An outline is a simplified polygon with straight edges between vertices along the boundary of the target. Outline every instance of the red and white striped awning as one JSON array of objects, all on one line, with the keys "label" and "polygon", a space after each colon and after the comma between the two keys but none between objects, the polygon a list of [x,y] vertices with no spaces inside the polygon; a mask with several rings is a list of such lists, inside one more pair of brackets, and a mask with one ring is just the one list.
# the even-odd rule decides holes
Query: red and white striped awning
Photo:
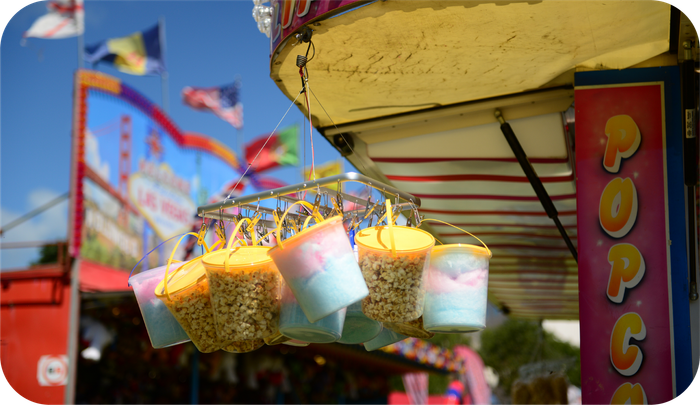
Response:
[{"label": "red and white striped awning", "polygon": [[[578,319],[577,265],[553,221],[549,218],[500,130],[494,117],[485,123],[483,118],[500,105],[558,211],[560,220],[576,247],[576,187],[570,138],[564,113],[571,105],[573,93],[569,88],[533,93],[529,102],[512,98],[502,98],[495,105],[492,101],[432,110],[416,114],[324,129],[324,135],[331,139],[338,133],[354,138],[354,154],[348,157],[357,167],[421,199],[420,213],[428,218],[441,220],[473,233],[485,242],[494,254],[490,264],[489,295],[492,302],[513,316],[527,318]],[[429,224],[433,233],[443,243],[480,243],[470,236],[444,224],[434,222]],[[433,130],[426,133],[405,135],[396,127],[413,127],[419,123]],[[526,106],[537,115],[525,116]]]}]

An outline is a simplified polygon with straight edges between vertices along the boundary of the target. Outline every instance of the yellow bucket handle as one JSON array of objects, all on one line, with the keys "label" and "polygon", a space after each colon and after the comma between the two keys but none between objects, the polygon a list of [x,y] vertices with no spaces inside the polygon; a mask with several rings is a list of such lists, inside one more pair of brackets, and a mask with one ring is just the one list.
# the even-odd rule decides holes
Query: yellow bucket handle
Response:
[{"label": "yellow bucket handle", "polygon": [[[189,232],[181,237],[178,241],[173,250],[169,258],[168,262],[166,266],[164,277],[164,291],[169,300],[171,300],[168,288],[168,277],[169,269],[173,262],[174,255],[181,242],[186,236],[191,235],[197,237],[199,240],[199,234],[193,232]],[[205,249],[209,254],[210,250],[206,242],[202,240],[202,245],[203,243]],[[184,265],[178,268],[177,270],[173,272],[173,275],[178,271],[186,266]],[[196,260],[196,258],[189,261],[188,263]]]},{"label": "yellow bucket handle", "polygon": [[389,232],[390,240],[391,247],[392,257],[396,257],[396,252],[394,235],[393,228],[394,224],[393,223],[391,204],[389,199],[386,199],[386,213]]},{"label": "yellow bucket handle", "polygon": [[309,222],[312,217],[315,219],[317,224],[325,220],[319,213],[314,210],[314,206],[310,203],[304,200],[300,200],[290,205],[286,210],[281,218],[277,219],[276,215],[274,215],[275,219],[277,222],[277,226],[276,230],[277,234],[277,242],[280,248],[283,249],[283,242],[281,236],[282,226],[287,215],[292,207],[298,204],[303,205],[310,209],[312,211],[312,215],[307,218],[304,223],[302,230],[307,226]]},{"label": "yellow bucket handle", "polygon": [[223,247],[223,240],[218,240],[210,247],[210,251],[213,251],[217,249],[215,248],[219,248]]},{"label": "yellow bucket handle", "polygon": [[442,223],[446,225],[450,226],[467,234],[473,237],[479,241],[485,248],[489,254],[489,258],[493,257],[492,256],[492,253],[485,243],[480,239],[471,233],[458,227],[443,221],[435,219],[426,218],[421,221],[430,221]]},{"label": "yellow bucket handle", "polygon": [[[232,245],[235,238],[236,242],[240,242],[244,243],[247,247],[247,242],[244,240],[236,238],[236,236],[240,230],[242,225],[246,222],[250,223],[251,222],[249,218],[244,218],[239,221],[238,222],[235,227],[227,244],[226,249],[230,249],[236,245]],[[253,235],[250,236],[253,238],[253,244],[255,244],[255,239]]]},{"label": "yellow bucket handle", "polygon": [[[237,223],[231,236],[226,247],[227,250],[231,249],[241,242],[247,246],[247,242],[244,240],[236,238],[235,237],[238,233],[241,227],[246,221],[252,224],[252,221],[248,218],[243,218]],[[225,272],[228,273],[229,269],[229,265],[228,260],[234,252],[229,250],[229,255],[224,261]],[[253,245],[255,245],[255,237],[256,236],[252,235],[253,241]]]}]

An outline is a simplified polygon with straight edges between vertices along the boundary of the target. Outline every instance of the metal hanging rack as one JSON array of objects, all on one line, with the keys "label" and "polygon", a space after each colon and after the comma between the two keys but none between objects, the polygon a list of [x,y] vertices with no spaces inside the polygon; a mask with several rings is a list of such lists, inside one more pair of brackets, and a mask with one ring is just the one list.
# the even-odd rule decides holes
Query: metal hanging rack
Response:
[{"label": "metal hanging rack", "polygon": [[[341,202],[348,201],[363,207],[370,207],[372,203],[371,196],[367,199],[351,195],[342,191],[341,184],[348,182],[359,183],[377,190],[387,198],[395,199],[393,206],[402,211],[409,209],[414,211],[417,216],[417,209],[421,204],[420,198],[353,171],[342,174],[282,187],[245,196],[224,200],[220,202],[201,206],[197,210],[198,217],[231,221],[240,220],[239,216],[222,211],[229,208],[239,208],[239,215],[242,209],[260,213],[272,214],[276,209],[260,206],[261,201],[272,199],[292,203],[302,200],[302,198],[294,197],[305,191],[315,194],[317,203],[325,195],[336,199],[342,208]],[[343,211],[344,220],[367,210],[367,208]],[[302,209],[298,212],[287,214],[294,220],[311,214]],[[331,205],[318,205],[321,212],[329,213],[334,209]],[[267,220],[260,220],[259,223],[269,227],[275,226],[274,222]],[[337,190],[332,190],[325,186],[337,185]]]}]

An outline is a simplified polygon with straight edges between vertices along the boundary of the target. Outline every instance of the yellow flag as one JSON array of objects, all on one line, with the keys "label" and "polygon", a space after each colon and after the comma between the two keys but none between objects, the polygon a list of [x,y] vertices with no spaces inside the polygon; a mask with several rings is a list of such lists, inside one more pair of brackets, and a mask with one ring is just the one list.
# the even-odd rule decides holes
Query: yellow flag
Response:
[{"label": "yellow flag", "polygon": [[[337,160],[335,161],[331,161],[315,166],[315,178],[318,179],[332,176],[344,173],[343,172],[343,160]],[[304,180],[313,179],[313,177],[310,173],[310,166],[304,167]],[[324,186],[333,190],[337,190],[337,184]]]}]

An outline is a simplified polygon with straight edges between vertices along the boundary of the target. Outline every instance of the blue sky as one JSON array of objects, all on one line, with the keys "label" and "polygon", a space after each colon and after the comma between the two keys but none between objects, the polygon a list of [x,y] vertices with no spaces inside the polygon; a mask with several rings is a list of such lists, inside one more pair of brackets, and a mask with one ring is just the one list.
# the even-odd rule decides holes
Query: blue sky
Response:
[{"label": "blue sky", "polygon": [[[236,131],[231,125],[211,114],[193,110],[181,103],[180,91],[186,86],[208,87],[230,83],[238,76],[242,80],[241,96],[244,106],[243,142],[247,142],[260,135],[272,131],[291,103],[269,77],[269,39],[259,32],[251,14],[253,2],[249,0],[232,1],[89,1],[85,2],[85,29],[84,40],[87,45],[111,38],[126,36],[153,26],[163,16],[166,22],[166,61],[169,73],[168,87],[170,116],[182,130],[199,132],[217,139],[240,153]],[[5,224],[17,217],[68,191],[69,178],[72,113],[73,74],[78,65],[77,38],[50,40],[30,38],[25,47],[20,44],[22,35],[36,19],[47,12],[43,1],[23,6],[28,0],[13,0],[1,6],[3,21],[9,20],[3,32],[0,50],[0,80],[2,84],[0,98],[0,224]],[[67,227],[67,203],[65,202],[4,234],[3,242],[65,239]],[[159,76],[135,76],[122,73],[107,65],[98,65],[97,70],[115,76],[157,104],[161,104],[161,81]],[[36,257],[37,249],[6,249],[1,251],[0,268],[12,268],[26,264]],[[336,159],[340,155],[315,132],[316,164]],[[274,170],[269,174],[287,183],[302,181],[299,167]],[[303,116],[294,106],[280,127],[296,123],[303,127]],[[306,144],[307,164],[311,164],[307,125]],[[346,171],[354,170],[347,162]]]}]

